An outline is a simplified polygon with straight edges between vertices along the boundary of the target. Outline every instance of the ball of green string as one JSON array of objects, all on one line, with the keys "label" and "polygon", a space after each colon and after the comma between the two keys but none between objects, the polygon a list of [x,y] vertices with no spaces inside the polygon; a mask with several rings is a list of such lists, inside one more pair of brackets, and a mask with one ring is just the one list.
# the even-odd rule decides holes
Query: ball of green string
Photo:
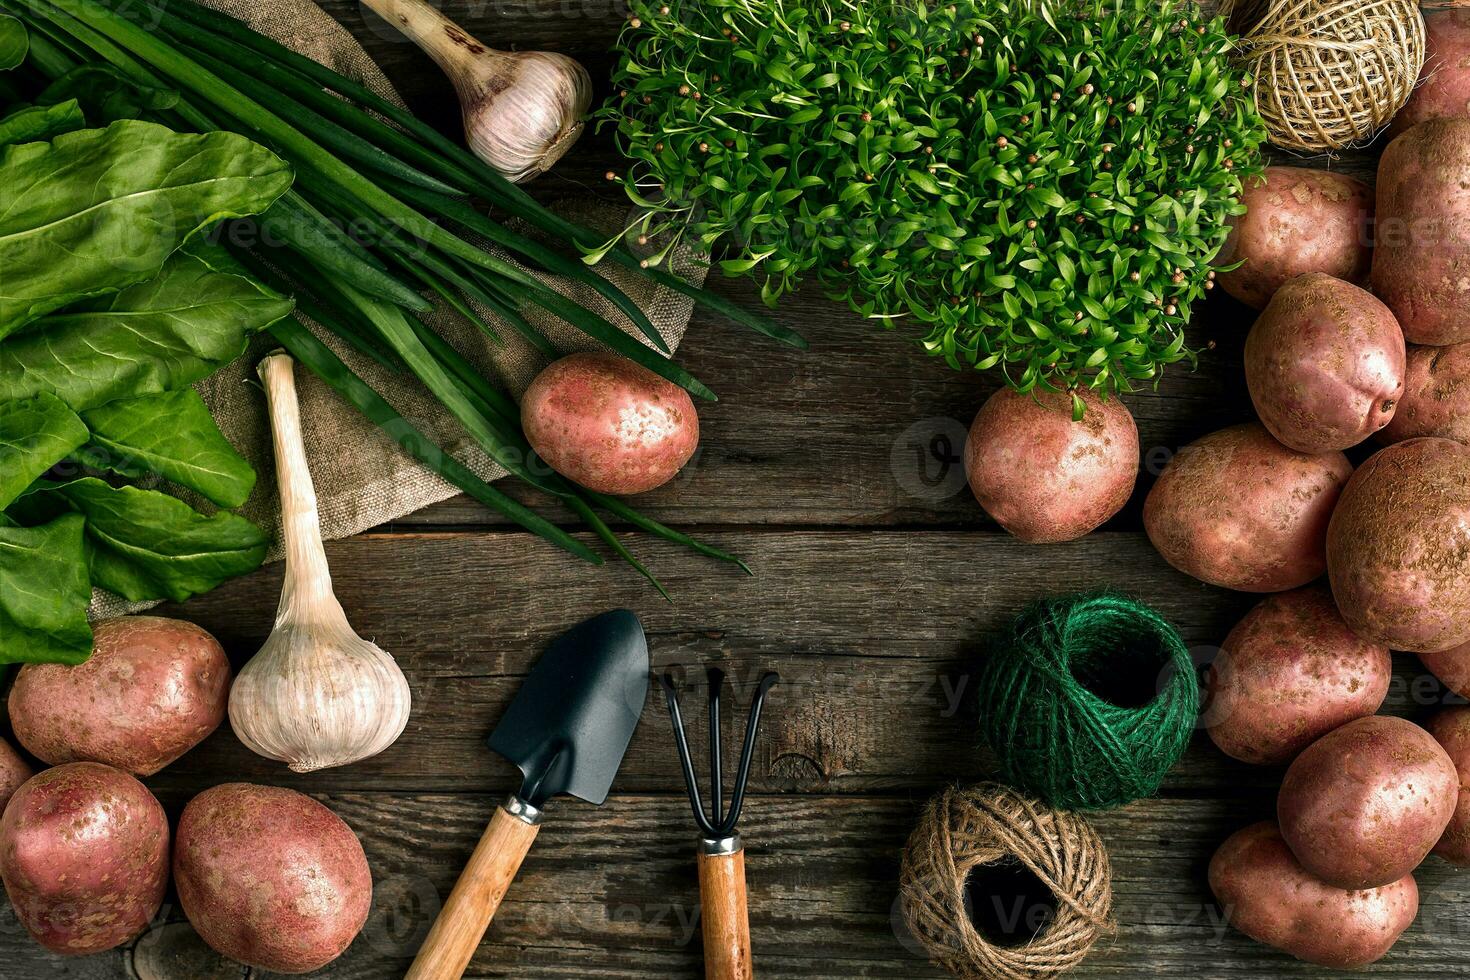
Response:
[{"label": "ball of green string", "polygon": [[1115,808],[1156,792],[1164,776],[1186,748],[1199,711],[1199,688],[1192,657],[1175,629],[1155,611],[1141,602],[1114,593],[1092,593],[1045,599],[1024,610],[985,660],[979,678],[980,725],[1008,782],[1061,809],[1094,810]]}]

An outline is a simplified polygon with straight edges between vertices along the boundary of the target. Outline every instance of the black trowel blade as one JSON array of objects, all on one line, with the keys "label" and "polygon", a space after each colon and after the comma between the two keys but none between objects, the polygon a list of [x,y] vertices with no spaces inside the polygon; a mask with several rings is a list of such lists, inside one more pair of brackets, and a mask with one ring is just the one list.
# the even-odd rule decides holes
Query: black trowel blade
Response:
[{"label": "black trowel blade", "polygon": [[636,615],[627,610],[612,610],[581,623],[554,641],[536,663],[488,741],[491,748],[519,767],[524,776],[522,798],[538,807],[554,795],[567,794],[601,806],[605,801],[643,711],[649,683],[650,663],[645,633]]}]

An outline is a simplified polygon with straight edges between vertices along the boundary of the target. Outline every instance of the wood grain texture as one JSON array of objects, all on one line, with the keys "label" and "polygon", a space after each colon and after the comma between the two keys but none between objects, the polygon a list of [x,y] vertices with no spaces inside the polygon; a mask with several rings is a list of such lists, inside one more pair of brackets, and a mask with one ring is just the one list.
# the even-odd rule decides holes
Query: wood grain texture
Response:
[{"label": "wood grain texture", "polygon": [[[1028,601],[1050,593],[1109,586],[1138,595],[1168,616],[1203,661],[1256,599],[1202,585],[1169,568],[1139,533],[1103,533],[1063,546],[1031,547],[998,532],[857,531],[715,532],[710,540],[749,557],[757,573],[753,579],[637,534],[627,539],[664,577],[677,602],[671,606],[625,569],[592,567],[553,551],[529,535],[494,531],[360,536],[326,545],[337,591],[355,628],[396,656],[412,686],[415,709],[404,734],[388,752],[350,767],[297,776],[246,751],[225,728],[149,782],[166,794],[193,791],[234,774],[317,792],[370,790],[512,792],[520,777],[482,742],[551,638],[594,612],[622,605],[645,621],[654,668],[687,670],[686,723],[694,745],[706,739],[702,665],[721,665],[730,676],[736,705],[744,706],[764,669],[782,672],[762,726],[751,781],[753,792],[869,793],[920,790],[951,779],[981,779],[994,773],[990,757],[979,749],[972,677],[991,640]],[[188,617],[219,637],[236,666],[248,659],[268,634],[281,571],[273,565],[163,614]],[[681,793],[682,781],[665,708],[651,695],[615,787],[618,792]],[[1201,732],[1164,786],[1167,793],[1217,796],[1273,791],[1280,773],[1228,760]],[[1402,656],[1391,699],[1393,710],[1419,718],[1453,697],[1424,672],[1417,658]]]},{"label": "wood grain texture", "polygon": [[725,855],[699,854],[697,858],[705,972],[706,980],[751,980],[755,976],[752,957],[744,849]]},{"label": "wood grain texture", "polygon": [[[541,835],[465,976],[478,980],[692,980],[702,974],[698,880],[690,853],[696,835],[682,796],[616,796],[602,810],[577,802],[549,806]],[[900,977],[939,980],[946,975],[928,965],[900,929],[896,905],[900,852],[930,791],[897,797],[758,796],[750,799],[741,827],[749,856],[749,905],[753,954],[763,980],[845,980]],[[1340,975],[1291,960],[1228,929],[1205,884],[1208,858],[1230,832],[1269,813],[1269,803],[1155,800],[1091,818],[1109,849],[1114,869],[1116,935],[1103,941],[1069,980],[1136,980],[1154,976],[1195,980],[1261,980],[1265,978],[1339,979]],[[399,980],[482,829],[494,798],[459,794],[345,794],[320,797],[362,835],[375,878],[374,904],[366,928],[342,958],[313,976],[322,980]],[[1458,976],[1470,952],[1470,880],[1435,857],[1417,873],[1423,909],[1398,946],[1365,976],[1420,980]],[[0,976],[10,980],[125,980],[118,952],[73,961],[54,956],[23,940],[7,905],[0,913]],[[178,918],[171,898],[162,915]]]},{"label": "wood grain texture", "polygon": [[511,815],[503,806],[499,806],[461,873],[406,974],[405,980],[460,980],[539,833],[539,826]]},{"label": "wood grain texture", "polygon": [[[972,678],[989,640],[1030,598],[1107,584],[1140,595],[1171,619],[1203,659],[1255,600],[1198,584],[1167,568],[1139,531],[1139,507],[1153,476],[1179,445],[1250,416],[1239,356],[1254,314],[1217,292],[1190,327],[1191,343],[1204,348],[1198,372],[1172,368],[1156,389],[1128,397],[1144,446],[1138,492],[1107,531],[1070,545],[1030,548],[996,532],[965,489],[958,465],[964,431],[995,380],[946,368],[900,334],[880,332],[809,285],[783,304],[778,318],[806,334],[813,350],[801,354],[697,312],[679,359],[722,397],[701,409],[702,451],[680,480],[637,501],[649,513],[750,558],[756,579],[636,534],[626,538],[666,581],[678,604],[667,605],[624,567],[591,568],[502,523],[486,509],[459,497],[328,549],[338,592],[356,628],[398,656],[415,691],[415,712],[402,739],[385,754],[354,766],[300,777],[245,750],[225,728],[149,782],[174,816],[202,788],[232,779],[285,785],[318,795],[362,836],[376,880],[370,924],[342,959],[314,975],[325,980],[396,980],[404,974],[470,855],[494,805],[520,778],[482,742],[544,645],[593,611],[627,605],[646,621],[656,667],[723,665],[742,705],[765,668],[783,673],[765,718],[741,829],[750,853],[749,907],[753,954],[765,979],[940,978],[896,924],[898,856],[926,797],[944,783],[993,776],[992,760],[977,744]],[[466,976],[523,980],[694,978],[703,970],[694,831],[663,706],[652,699],[606,809],[558,800]],[[1207,859],[1231,831],[1271,814],[1281,770],[1249,767],[1224,757],[1200,731],[1156,799],[1093,818],[1112,854],[1119,930],[1072,977],[1126,980],[1157,975],[1205,980],[1330,976],[1233,933],[1204,885]],[[603,97],[626,0],[448,0],[441,9],[489,45],[566,51],[586,63]],[[1418,980],[1466,974],[1470,955],[1470,878],[1432,857],[1420,871],[1421,916],[1372,976]],[[457,136],[459,107],[449,83],[421,51],[355,0],[326,0],[324,7],[361,39],[417,112]],[[276,565],[165,613],[197,621],[222,639],[238,667],[266,638],[281,583]],[[134,950],[66,960],[39,949],[0,902],[0,980],[125,980]],[[620,165],[608,131],[588,134],[555,171],[528,186],[542,200],[594,194],[625,205],[601,174]],[[1453,698],[1410,657],[1400,656],[1387,710],[1420,719]],[[152,980],[201,980],[186,956],[153,955],[177,929],[139,940]],[[1379,147],[1327,159],[1279,159],[1372,179]],[[756,286],[714,274],[714,289],[754,308]],[[704,712],[690,708],[690,739],[706,737]],[[171,895],[159,920],[182,918]],[[509,480],[501,488],[545,506]]]}]

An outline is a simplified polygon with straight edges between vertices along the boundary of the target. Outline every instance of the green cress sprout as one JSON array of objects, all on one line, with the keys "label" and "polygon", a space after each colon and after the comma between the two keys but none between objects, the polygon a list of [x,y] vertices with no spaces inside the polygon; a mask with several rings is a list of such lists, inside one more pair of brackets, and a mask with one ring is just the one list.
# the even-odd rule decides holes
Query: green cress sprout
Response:
[{"label": "green cress sprout", "polygon": [[726,274],[762,277],[762,296],[771,306],[808,274],[859,313],[885,326],[907,326],[953,367],[998,368],[1015,388],[1091,386],[1111,392],[1156,379],[1165,364],[1194,359],[1183,334],[1192,306],[1212,285],[1211,260],[1225,241],[1245,178],[1257,173],[1264,131],[1246,92],[1247,79],[1226,61],[1233,42],[1222,21],[1176,0],[962,0],[944,5],[796,0],[635,0],[620,42],[615,96],[599,115],[614,125],[631,169],[610,175],[642,210],[627,233],[646,247],[653,266],[681,239],[705,251],[722,244]]}]

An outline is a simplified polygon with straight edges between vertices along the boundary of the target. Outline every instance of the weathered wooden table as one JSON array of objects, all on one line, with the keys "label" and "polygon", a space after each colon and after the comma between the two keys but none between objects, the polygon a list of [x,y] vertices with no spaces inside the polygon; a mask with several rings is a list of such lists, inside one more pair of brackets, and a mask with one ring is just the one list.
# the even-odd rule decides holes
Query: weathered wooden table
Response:
[{"label": "weathered wooden table", "polygon": [[[988,639],[1030,598],[1105,584],[1134,592],[1169,615],[1193,646],[1217,644],[1253,599],[1201,585],[1167,567],[1140,532],[1139,505],[1154,475],[1178,445],[1249,416],[1239,357],[1250,314],[1221,295],[1203,313],[1192,340],[1218,342],[1195,373],[1172,369],[1158,390],[1128,399],[1142,432],[1143,470],[1134,502],[1103,530],[1071,545],[1020,545],[989,522],[968,493],[957,460],[966,427],[994,381],[951,371],[895,335],[881,334],[811,289],[784,305],[780,316],[812,341],[803,354],[698,315],[678,356],[722,398],[701,408],[702,452],[681,479],[641,501],[653,515],[747,557],[756,577],[631,534],[677,600],[670,606],[625,567],[589,568],[460,497],[328,548],[338,592],[355,626],[397,656],[414,688],[415,711],[402,740],[377,759],[300,778],[247,752],[226,728],[150,782],[173,814],[198,790],[238,779],[286,785],[318,796],[361,835],[377,882],[372,918],[347,955],[318,975],[336,980],[400,977],[498,800],[519,781],[482,741],[548,640],[589,613],[625,605],[644,618],[656,667],[720,664],[734,677],[741,706],[764,668],[780,670],[759,747],[744,821],[757,974],[766,977],[939,977],[895,927],[899,853],[924,800],[945,782],[982,780],[994,771],[978,740],[969,680]],[[558,801],[468,976],[531,978],[694,977],[702,974],[692,825],[662,701],[654,694],[607,807]],[[1075,976],[1231,978],[1329,976],[1228,931],[1204,881],[1209,855],[1233,829],[1271,815],[1280,772],[1231,762],[1200,733],[1158,798],[1094,818],[1114,861],[1117,928]],[[622,13],[616,0],[454,0],[445,10],[490,44],[565,49],[604,80]],[[1420,872],[1421,916],[1374,974],[1424,978],[1463,974],[1470,947],[1470,879],[1434,858]],[[200,622],[242,663],[268,634],[281,582],[275,565],[167,613]],[[327,8],[361,37],[416,109],[452,131],[457,123],[450,88],[420,52],[350,0],[331,0]],[[7,906],[0,915],[0,979],[128,977],[131,952],[65,961],[29,943]],[[544,196],[607,192],[600,175],[617,160],[607,139],[590,137],[536,190]],[[1447,697],[1412,657],[1402,657],[1387,710],[1422,717]],[[167,980],[242,976],[165,961]],[[1335,166],[1371,176],[1373,154],[1358,154]],[[717,285],[748,304],[759,302],[748,283]],[[701,710],[689,710],[692,740],[705,739]]]}]

